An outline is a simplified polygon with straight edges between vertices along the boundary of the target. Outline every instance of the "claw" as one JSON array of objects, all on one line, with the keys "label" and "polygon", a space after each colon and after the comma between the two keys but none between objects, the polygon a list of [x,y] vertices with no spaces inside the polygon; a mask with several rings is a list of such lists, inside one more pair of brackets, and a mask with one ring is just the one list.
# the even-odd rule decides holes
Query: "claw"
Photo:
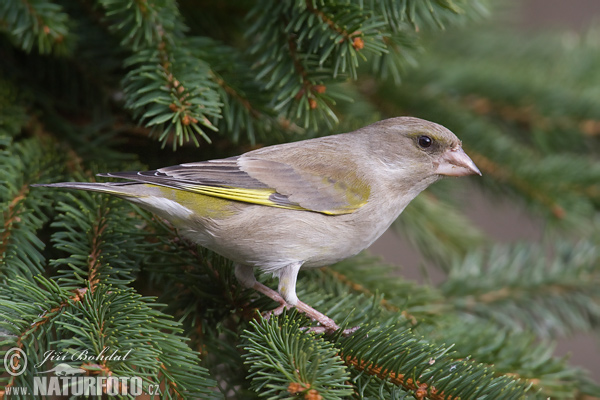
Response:
[{"label": "claw", "polygon": [[[298,311],[304,314],[313,320],[319,323],[320,326],[307,328],[311,332],[332,334],[341,329],[334,320],[311,307],[302,301],[298,300],[295,306]],[[236,268],[236,276],[240,279],[239,274],[245,281],[247,286],[252,288],[265,295],[281,305],[273,310],[267,312],[262,316],[267,320],[273,315],[280,315],[284,309],[288,309],[292,307],[278,292],[253,279],[249,279],[243,274],[244,270],[240,268],[238,272]],[[358,327],[346,329],[341,333],[345,336],[349,336],[356,331]]]},{"label": "claw", "polygon": [[288,304],[284,303],[272,310],[266,312],[262,314],[262,315],[265,320],[269,320],[271,316],[278,316],[282,314],[284,310],[288,310],[292,307]]},{"label": "claw", "polygon": [[[333,334],[337,331],[336,330],[332,330],[326,327],[322,326],[317,326],[313,327],[306,327],[300,328],[304,331],[313,332],[311,333],[320,334]],[[357,326],[355,327],[349,328],[342,331],[342,336],[346,337],[350,336],[358,330],[361,327]]]}]

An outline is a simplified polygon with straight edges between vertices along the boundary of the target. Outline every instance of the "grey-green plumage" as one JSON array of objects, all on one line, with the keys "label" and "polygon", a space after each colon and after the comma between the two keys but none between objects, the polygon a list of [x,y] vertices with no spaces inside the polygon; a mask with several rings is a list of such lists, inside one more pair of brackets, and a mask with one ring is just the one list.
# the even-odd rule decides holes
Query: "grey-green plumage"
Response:
[{"label": "grey-green plumage", "polygon": [[[189,239],[237,262],[236,276],[245,284],[273,297],[278,297],[255,281],[251,268],[258,268],[279,275],[279,292],[288,304],[302,306],[309,315],[313,310],[297,300],[295,289],[297,272],[303,267],[318,267],[336,262],[358,253],[374,242],[390,225],[416,195],[444,175],[457,176],[480,173],[461,147],[461,143],[454,134],[442,126],[418,118],[400,117],[378,122],[353,132],[267,147],[226,159],[183,164],[151,171],[108,173],[101,176],[124,178],[129,182],[113,183],[63,183],[42,185],[108,192],[137,203],[170,221]],[[336,328],[334,321],[310,314],[331,330]]]}]

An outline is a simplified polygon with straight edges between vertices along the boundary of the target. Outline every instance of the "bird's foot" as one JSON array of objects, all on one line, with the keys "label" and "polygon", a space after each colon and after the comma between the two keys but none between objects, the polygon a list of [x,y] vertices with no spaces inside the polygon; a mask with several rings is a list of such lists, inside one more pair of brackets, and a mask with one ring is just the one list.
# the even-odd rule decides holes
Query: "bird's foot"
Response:
[{"label": "bird's foot", "polygon": [[[308,328],[308,332],[319,333],[333,334],[340,330],[340,327],[336,324],[334,320],[303,302],[299,300],[295,307],[301,312],[317,322],[322,326],[312,327]],[[350,336],[360,328],[357,326],[352,328],[348,328],[342,331],[342,336]]]},{"label": "bird's foot", "polygon": [[[333,330],[323,326],[316,326],[314,327],[304,327],[303,329],[309,332],[315,333],[318,334],[333,334],[337,332],[337,330]],[[342,336],[347,337],[348,337],[355,333],[360,327],[361,326],[355,326],[355,327],[344,329],[342,332]]]},{"label": "bird's foot", "polygon": [[[339,330],[340,328],[335,322],[334,320],[311,307],[302,301],[298,301],[295,307],[300,312],[319,323],[320,326],[307,328],[308,331],[316,333],[323,333],[332,334]],[[257,281],[251,287],[272,299],[281,305],[263,315],[266,320],[267,319],[274,315],[276,316],[281,314],[284,309],[292,308],[278,292]],[[346,329],[341,333],[345,336],[349,336],[355,332],[359,327],[354,327],[352,328]]]},{"label": "bird's foot", "polygon": [[284,302],[274,309],[263,313],[262,315],[265,320],[269,320],[272,316],[278,316],[282,314],[284,310],[289,310],[292,306]]}]

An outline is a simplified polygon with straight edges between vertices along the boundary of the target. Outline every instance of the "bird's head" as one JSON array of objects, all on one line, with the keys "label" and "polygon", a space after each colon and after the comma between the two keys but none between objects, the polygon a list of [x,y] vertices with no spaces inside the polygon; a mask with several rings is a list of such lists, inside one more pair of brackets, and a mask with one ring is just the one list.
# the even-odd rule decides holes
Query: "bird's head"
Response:
[{"label": "bird's head", "polygon": [[389,180],[393,180],[398,184],[423,186],[420,190],[436,180],[444,176],[462,176],[481,173],[475,164],[464,151],[460,140],[452,132],[441,125],[417,118],[407,117],[399,117],[381,121],[367,127],[370,138],[369,143],[370,150],[374,156],[374,161],[383,166]]}]

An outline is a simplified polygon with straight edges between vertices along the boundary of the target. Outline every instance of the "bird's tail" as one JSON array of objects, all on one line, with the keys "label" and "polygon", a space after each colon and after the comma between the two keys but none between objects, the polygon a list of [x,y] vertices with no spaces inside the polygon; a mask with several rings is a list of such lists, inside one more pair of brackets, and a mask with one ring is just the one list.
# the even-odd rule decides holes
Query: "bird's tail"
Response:
[{"label": "bird's tail", "polygon": [[146,195],[144,188],[146,185],[135,182],[107,182],[103,183],[97,182],[57,182],[59,183],[39,184],[32,184],[31,187],[44,187],[59,188],[74,189],[98,192],[106,193],[122,197],[141,197]]}]

